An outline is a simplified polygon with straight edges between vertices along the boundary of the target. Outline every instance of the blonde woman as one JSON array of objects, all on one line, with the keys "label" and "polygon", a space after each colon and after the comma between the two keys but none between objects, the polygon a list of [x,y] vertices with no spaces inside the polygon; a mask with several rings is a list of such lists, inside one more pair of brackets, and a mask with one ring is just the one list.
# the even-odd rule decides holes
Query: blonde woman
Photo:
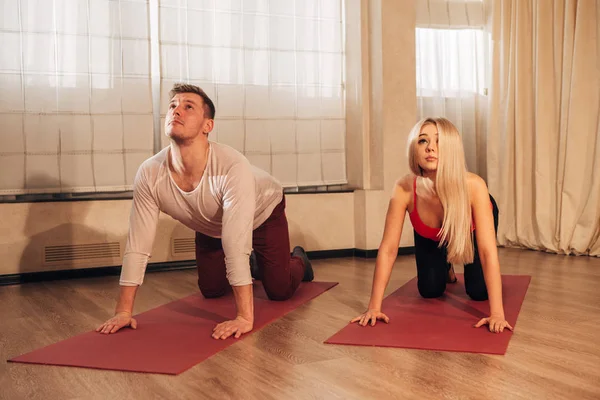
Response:
[{"label": "blonde woman", "polygon": [[489,299],[490,309],[489,317],[481,319],[474,327],[488,326],[491,332],[498,333],[506,329],[513,329],[505,319],[502,298],[502,285],[496,243],[498,209],[482,178],[472,173],[467,172],[462,142],[456,127],[445,118],[427,118],[418,122],[411,131],[408,141],[408,154],[411,173],[400,179],[395,186],[393,195],[389,203],[383,238],[379,248],[368,310],[352,320],[362,326],[375,325],[378,319],[389,323],[389,318],[381,310],[384,292],[389,280],[399,245],[405,216],[408,211],[414,230],[418,285],[419,292],[423,298],[433,298],[442,296],[448,283],[456,282],[452,264],[463,264],[466,292],[474,300],[480,301]]}]

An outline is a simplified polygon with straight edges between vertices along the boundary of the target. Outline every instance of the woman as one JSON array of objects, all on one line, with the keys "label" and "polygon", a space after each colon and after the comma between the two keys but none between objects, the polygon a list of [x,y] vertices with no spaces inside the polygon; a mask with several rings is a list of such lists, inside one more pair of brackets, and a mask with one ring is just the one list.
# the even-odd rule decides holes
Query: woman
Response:
[{"label": "woman", "polygon": [[418,122],[411,131],[408,141],[408,157],[412,174],[408,174],[396,183],[387,213],[384,234],[378,252],[370,301],[366,312],[352,320],[362,326],[374,325],[378,319],[389,323],[389,319],[381,310],[384,292],[389,280],[399,245],[406,212],[408,211],[414,230],[419,294],[425,298],[439,297],[444,293],[447,282],[456,282],[452,264],[464,264],[464,274],[466,293],[474,300],[482,301],[489,298],[490,316],[479,321],[474,327],[488,325],[490,331],[496,333],[512,328],[505,319],[502,298],[502,285],[496,245],[496,236],[498,209],[482,178],[474,174],[467,172],[461,138],[455,126],[445,118],[427,118]]}]

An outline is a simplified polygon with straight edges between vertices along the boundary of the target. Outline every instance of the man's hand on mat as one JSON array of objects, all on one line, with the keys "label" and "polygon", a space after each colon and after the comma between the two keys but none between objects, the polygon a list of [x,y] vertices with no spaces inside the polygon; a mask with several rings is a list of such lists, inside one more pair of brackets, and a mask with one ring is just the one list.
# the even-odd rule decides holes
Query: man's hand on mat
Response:
[{"label": "man's hand on mat", "polygon": [[503,318],[505,317],[491,315],[491,317],[483,318],[473,327],[478,328],[487,324],[490,332],[497,333],[503,332],[505,328],[513,331],[513,327]]},{"label": "man's hand on mat", "polygon": [[242,317],[238,316],[236,319],[223,322],[217,325],[213,330],[212,337],[216,339],[225,339],[235,334],[234,338],[239,338],[243,334],[249,332],[253,329],[253,323]]},{"label": "man's hand on mat", "polygon": [[120,312],[118,313],[96,329],[96,331],[105,334],[109,334],[114,333],[124,327],[129,326],[133,329],[137,329],[137,321],[133,318],[132,318],[130,313],[126,312]]},{"label": "man's hand on mat", "polygon": [[369,310],[350,321],[351,323],[358,322],[360,326],[365,326],[369,323],[372,327],[375,325],[377,320],[385,321],[384,322],[389,324],[389,317],[383,313],[379,310]]}]

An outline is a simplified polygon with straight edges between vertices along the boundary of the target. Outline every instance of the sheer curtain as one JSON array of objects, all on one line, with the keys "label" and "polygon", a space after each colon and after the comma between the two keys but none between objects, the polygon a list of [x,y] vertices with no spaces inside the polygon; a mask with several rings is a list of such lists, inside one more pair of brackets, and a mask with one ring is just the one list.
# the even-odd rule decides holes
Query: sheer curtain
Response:
[{"label": "sheer curtain", "polygon": [[344,66],[342,4],[341,0],[270,0],[218,1],[160,0],[161,122],[166,112],[168,91],[176,81],[192,82],[203,88],[215,102],[217,108],[215,129],[210,139],[229,145],[244,153],[252,163],[275,176],[287,187],[339,184],[346,183],[345,153]]},{"label": "sheer curtain", "polygon": [[149,67],[148,4],[143,0],[2,0],[0,6],[0,194],[121,191],[129,189],[140,161],[153,154],[152,114]]},{"label": "sheer curtain", "polygon": [[167,143],[157,124],[164,122],[168,92],[174,82],[183,81],[200,85],[214,99],[217,109],[217,124],[211,139],[230,145],[241,151],[256,165],[275,175],[287,187],[345,184],[346,180],[345,149],[344,46],[343,11],[346,4],[341,0],[0,0],[0,195],[40,193],[109,192],[130,190],[139,164]]},{"label": "sheer curtain", "polygon": [[481,0],[417,0],[416,58],[418,109],[418,119],[428,116],[444,116],[455,124],[462,135],[467,163],[469,170],[486,178],[486,165],[485,158],[486,150],[487,90],[489,78],[489,34],[485,31],[486,19],[486,4]]}]

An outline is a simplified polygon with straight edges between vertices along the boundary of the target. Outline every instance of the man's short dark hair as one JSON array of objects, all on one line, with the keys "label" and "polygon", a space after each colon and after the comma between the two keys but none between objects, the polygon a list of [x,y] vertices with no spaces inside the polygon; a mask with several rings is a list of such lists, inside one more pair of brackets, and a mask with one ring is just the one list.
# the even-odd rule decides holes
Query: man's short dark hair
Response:
[{"label": "man's short dark hair", "polygon": [[191,84],[180,83],[176,83],[173,87],[169,93],[169,98],[172,99],[176,94],[187,93],[193,93],[199,95],[203,99],[204,105],[204,115],[210,119],[214,119],[216,111],[214,104],[207,94],[199,87]]}]

